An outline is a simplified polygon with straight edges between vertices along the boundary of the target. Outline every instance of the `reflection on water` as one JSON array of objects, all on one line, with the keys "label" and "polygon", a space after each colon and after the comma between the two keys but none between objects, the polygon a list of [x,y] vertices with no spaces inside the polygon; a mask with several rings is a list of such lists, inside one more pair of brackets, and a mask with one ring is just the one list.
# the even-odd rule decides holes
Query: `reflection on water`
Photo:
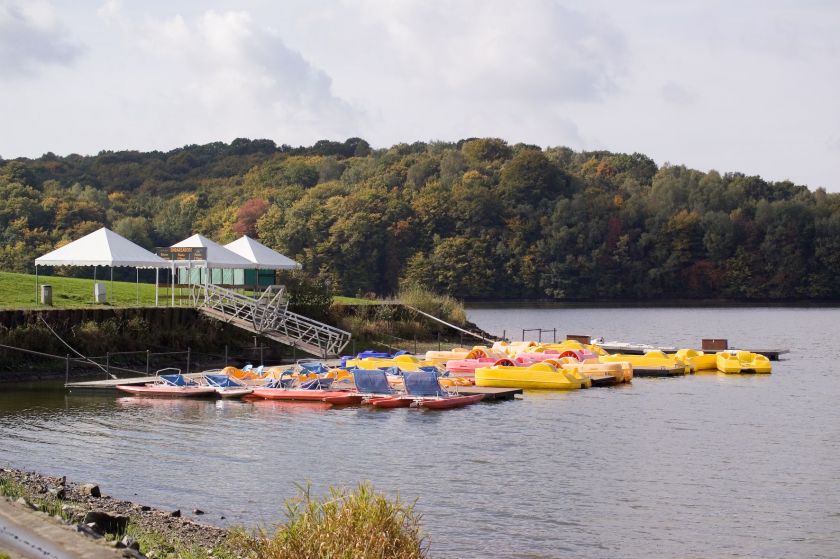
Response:
[{"label": "reflection on water", "polygon": [[674,379],[637,379],[630,385],[570,392],[527,392],[523,401],[486,404],[442,412],[413,409],[332,408],[316,403],[217,400],[168,400],[65,392],[59,388],[0,388],[0,463],[102,484],[106,493],[162,507],[207,510],[204,522],[271,523],[282,516],[282,501],[295,493],[294,483],[310,480],[318,492],[333,484],[353,485],[368,478],[378,487],[418,501],[437,557],[835,557],[840,546],[840,406],[836,363],[840,355],[840,311],[813,309],[475,309],[470,318],[490,330],[541,327],[596,334],[626,340],[694,345],[700,337],[726,337],[738,343],[790,347],[793,353],[768,376],[737,376],[709,373]]}]

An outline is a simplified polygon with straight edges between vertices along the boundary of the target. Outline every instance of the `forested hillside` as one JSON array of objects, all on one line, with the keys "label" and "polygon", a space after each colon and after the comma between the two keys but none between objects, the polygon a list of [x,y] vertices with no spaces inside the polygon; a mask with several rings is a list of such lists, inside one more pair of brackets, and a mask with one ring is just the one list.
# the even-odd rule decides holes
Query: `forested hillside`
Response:
[{"label": "forested hillside", "polygon": [[292,257],[342,294],[394,294],[401,282],[413,282],[464,298],[650,299],[665,297],[751,299],[840,298],[840,195],[736,173],[699,172],[680,166],[658,166],[646,156],[508,144],[499,139],[472,139],[454,143],[417,143],[376,150],[357,137],[343,142],[321,141],[308,148],[277,147],[271,140],[247,140],[186,147],[168,152],[104,152],[92,157],[45,155],[38,159],[0,160],[0,270],[31,271],[35,256],[105,225],[146,247],[166,246],[198,231],[222,243],[246,233]]}]

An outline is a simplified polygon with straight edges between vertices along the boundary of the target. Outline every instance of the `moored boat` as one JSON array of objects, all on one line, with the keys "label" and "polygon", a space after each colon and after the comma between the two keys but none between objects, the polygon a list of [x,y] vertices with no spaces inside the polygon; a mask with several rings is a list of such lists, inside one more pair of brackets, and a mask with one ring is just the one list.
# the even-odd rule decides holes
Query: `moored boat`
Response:
[{"label": "moored boat", "polygon": [[634,368],[655,369],[670,369],[683,368],[689,373],[691,368],[687,366],[685,362],[672,355],[667,355],[660,351],[655,350],[647,352],[643,355],[621,354],[614,354],[601,356],[598,358],[600,363],[619,362],[629,362]]},{"label": "moored boat", "polygon": [[482,387],[563,390],[586,388],[591,387],[591,379],[581,374],[574,368],[559,368],[550,363],[542,362],[525,367],[519,366],[497,365],[475,369],[475,381],[477,386]]},{"label": "moored boat", "polygon": [[326,397],[344,396],[348,394],[346,391],[332,391],[320,389],[296,388],[277,388],[264,387],[254,389],[250,396],[254,397],[275,400],[287,400],[310,401],[324,402]]},{"label": "moored boat", "polygon": [[694,349],[680,349],[673,356],[682,361],[694,371],[715,370],[717,367],[717,357],[715,353],[707,353]]},{"label": "moored boat", "polygon": [[204,378],[208,386],[212,387],[219,396],[223,398],[240,398],[253,392],[253,388],[249,387],[227,375],[221,374],[204,373]]},{"label": "moored boat", "polygon": [[462,395],[451,393],[441,386],[436,372],[432,371],[405,372],[404,379],[405,387],[407,395],[415,400],[415,403],[421,407],[432,409],[448,409],[461,407],[479,402],[483,399],[484,394]]},{"label": "moored boat", "polygon": [[[203,386],[188,378],[181,374],[179,369],[164,369],[158,372],[156,382],[140,385],[117,385],[116,389],[129,394],[146,396],[167,397],[202,397],[216,395],[215,389],[209,386]],[[174,370],[179,372],[172,374],[160,375],[159,373],[166,370]]]},{"label": "moored boat", "polygon": [[717,365],[717,369],[722,372],[729,374],[750,373],[767,374],[771,373],[772,367],[770,361],[766,356],[759,354],[745,351],[731,352],[726,351],[716,354]]},{"label": "moored boat", "polygon": [[476,369],[482,367],[491,366],[496,363],[497,359],[488,357],[482,358],[473,358],[455,359],[447,361],[445,365],[446,370],[457,376],[473,376]]}]

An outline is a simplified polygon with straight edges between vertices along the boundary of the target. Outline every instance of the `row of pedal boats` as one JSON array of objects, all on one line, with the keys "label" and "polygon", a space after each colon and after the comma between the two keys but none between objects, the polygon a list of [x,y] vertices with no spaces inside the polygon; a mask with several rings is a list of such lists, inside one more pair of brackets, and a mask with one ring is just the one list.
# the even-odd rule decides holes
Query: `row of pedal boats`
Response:
[{"label": "row of pedal boats", "polygon": [[600,346],[568,341],[557,344],[538,344],[534,342],[498,343],[491,347],[456,348],[448,351],[430,351],[421,357],[401,352],[392,354],[370,351],[342,358],[338,367],[330,368],[321,362],[304,360],[288,367],[226,368],[187,377],[175,369],[160,370],[154,382],[138,385],[118,385],[117,389],[132,394],[154,396],[204,396],[215,395],[225,398],[255,398],[320,401],[336,405],[353,405],[368,404],[386,407],[416,406],[434,408],[458,407],[481,401],[480,394],[460,395],[459,387],[475,385],[480,387],[565,390],[588,388],[596,381],[600,385],[626,383],[632,381],[634,368],[655,369],[683,369],[685,373],[713,370],[728,374],[772,372],[770,361],[763,355],[747,352],[729,352],[707,353],[691,349],[683,349],[667,354],[660,351],[651,351],[643,355],[607,354]]},{"label": "row of pedal boats", "polygon": [[176,369],[165,369],[157,372],[155,381],[138,385],[125,384],[115,386],[120,391],[139,396],[188,397],[218,396],[224,398],[234,398],[321,402],[336,405],[369,405],[383,408],[420,407],[432,409],[450,409],[477,403],[483,399],[483,394],[462,395],[443,386],[437,370],[406,371],[400,375],[400,383],[393,382],[394,371],[354,369],[350,370],[329,370],[319,363],[299,363],[296,370],[286,369],[278,375],[275,371],[263,371],[261,368],[241,370],[230,367],[223,370],[206,372],[195,375],[183,375]]}]

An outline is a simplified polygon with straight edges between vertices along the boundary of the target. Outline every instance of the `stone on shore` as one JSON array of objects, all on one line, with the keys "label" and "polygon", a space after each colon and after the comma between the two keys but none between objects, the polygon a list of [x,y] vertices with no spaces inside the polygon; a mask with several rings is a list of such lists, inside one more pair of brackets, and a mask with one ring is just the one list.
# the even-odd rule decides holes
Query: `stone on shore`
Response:
[{"label": "stone on shore", "polygon": [[89,483],[90,484],[85,484],[80,487],[80,491],[82,495],[89,496],[97,498],[101,497],[101,494],[99,486],[95,484]]},{"label": "stone on shore", "polygon": [[83,523],[88,526],[95,529],[101,534],[111,533],[112,534],[120,534],[126,531],[129,519],[127,516],[116,515],[112,515],[104,511],[94,510],[87,513],[84,518]]}]

